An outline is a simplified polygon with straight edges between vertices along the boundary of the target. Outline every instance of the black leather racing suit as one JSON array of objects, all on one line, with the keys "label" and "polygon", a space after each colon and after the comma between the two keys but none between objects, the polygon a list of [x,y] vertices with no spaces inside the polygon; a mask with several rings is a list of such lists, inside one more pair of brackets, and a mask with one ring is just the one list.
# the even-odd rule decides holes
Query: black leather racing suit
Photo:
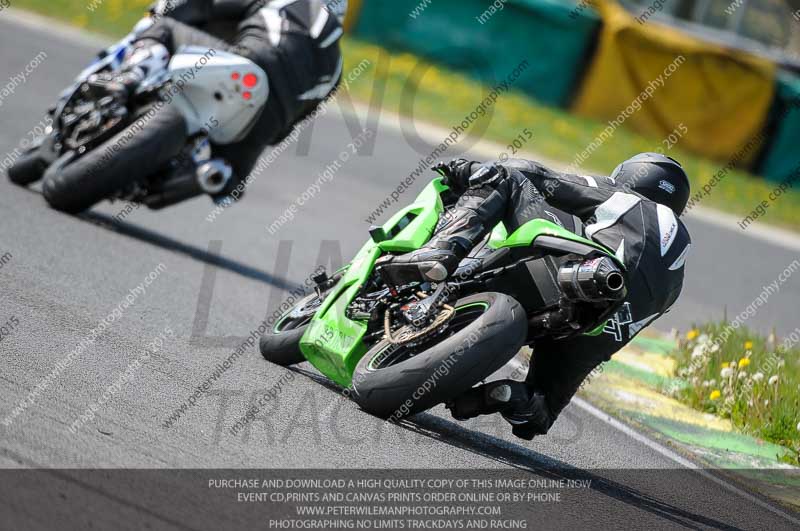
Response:
[{"label": "black leather racing suit", "polygon": [[[137,42],[141,45],[156,41],[164,45],[172,55],[182,45],[200,46],[235,53],[251,60],[266,72],[269,80],[270,93],[257,121],[245,139],[233,144],[215,147],[215,154],[224,158],[233,166],[235,177],[240,180],[247,177],[265,147],[279,142],[290,133],[294,125],[306,116],[335,89],[341,77],[342,59],[338,42],[343,32],[340,19],[347,4],[346,0],[185,0],[161,0],[154,8],[155,23],[139,35]],[[223,29],[227,26],[233,33],[224,41],[203,30]]]},{"label": "black leather racing suit", "polygon": [[[508,171],[507,176],[498,181],[467,190],[462,197],[476,194],[487,202],[498,201],[504,203],[503,208],[491,209],[501,213],[510,230],[530,219],[537,217],[553,220],[571,231],[576,226],[569,221],[572,214],[582,221],[576,232],[602,244],[615,252],[627,267],[628,295],[621,308],[598,336],[580,336],[566,339],[537,341],[527,382],[531,391],[544,396],[544,406],[534,412],[526,424],[515,426],[514,430],[528,436],[546,433],[558,416],[593,370],[628,343],[645,327],[669,310],[681,292],[684,275],[684,265],[691,243],[687,229],[670,208],[653,202],[617,184],[607,177],[585,177],[557,172],[535,162],[515,159],[502,164]],[[501,220],[500,216],[486,221],[491,225]]]}]

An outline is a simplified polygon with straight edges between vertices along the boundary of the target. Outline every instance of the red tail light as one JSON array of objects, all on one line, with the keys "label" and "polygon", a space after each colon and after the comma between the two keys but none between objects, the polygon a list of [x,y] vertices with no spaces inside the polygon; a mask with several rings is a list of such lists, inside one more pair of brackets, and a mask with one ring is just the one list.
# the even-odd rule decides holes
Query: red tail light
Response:
[{"label": "red tail light", "polygon": [[258,78],[255,74],[251,73],[246,73],[243,78],[243,82],[244,86],[248,88],[252,88],[256,86],[258,82]]}]

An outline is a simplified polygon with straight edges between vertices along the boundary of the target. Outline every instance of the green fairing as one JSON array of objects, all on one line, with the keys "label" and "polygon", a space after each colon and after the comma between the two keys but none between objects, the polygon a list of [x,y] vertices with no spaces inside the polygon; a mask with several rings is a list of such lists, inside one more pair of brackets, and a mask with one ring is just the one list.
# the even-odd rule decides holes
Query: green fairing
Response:
[{"label": "green fairing", "polygon": [[488,245],[493,248],[529,246],[532,245],[535,239],[540,236],[547,235],[584,244],[597,249],[597,250],[610,255],[616,261],[618,261],[612,252],[603,246],[593,241],[582,237],[552,222],[541,219],[534,219],[524,224],[508,237],[504,227],[500,226],[496,227],[493,232]]},{"label": "green fairing", "polygon": [[345,312],[373,271],[376,260],[385,252],[408,252],[420,248],[429,240],[444,209],[440,195],[447,188],[438,177],[424,188],[414,203],[395,214],[383,227],[388,234],[410,215],[416,216],[392,238],[379,243],[368,241],[357,254],[342,278],[331,291],[312,320],[300,343],[302,354],[322,373],[338,384],[346,387],[350,386],[353,370],[367,349],[362,339],[367,329],[366,324],[348,319]]},{"label": "green fairing", "polygon": [[[366,323],[350,320],[345,314],[347,308],[357,296],[361,288],[371,275],[378,258],[387,252],[409,252],[420,248],[429,240],[444,209],[440,194],[448,188],[438,177],[424,188],[414,203],[395,214],[382,228],[393,237],[379,243],[370,240],[363,246],[325,300],[311,322],[300,343],[301,350],[307,360],[326,376],[343,387],[350,387],[354,368],[368,349],[363,339],[367,329]],[[549,221],[537,219],[525,224],[509,236],[501,223],[493,232],[489,243],[493,248],[530,246],[539,235],[549,235],[589,245],[613,257],[613,253],[593,242],[568,231]]]}]

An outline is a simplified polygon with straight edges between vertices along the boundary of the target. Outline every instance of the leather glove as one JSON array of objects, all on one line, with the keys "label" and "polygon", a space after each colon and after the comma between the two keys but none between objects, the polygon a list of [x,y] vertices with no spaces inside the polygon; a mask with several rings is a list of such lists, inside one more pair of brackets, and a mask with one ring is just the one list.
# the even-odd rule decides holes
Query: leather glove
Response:
[{"label": "leather glove", "polygon": [[453,192],[459,195],[468,189],[470,176],[472,175],[472,168],[473,162],[462,158],[458,158],[446,163],[441,161],[434,165],[432,169],[443,175],[445,184],[449,186]]},{"label": "leather glove", "polygon": [[495,184],[506,177],[508,173],[506,169],[500,165],[496,164],[483,164],[478,167],[471,167],[474,171],[468,179],[468,188],[479,188],[483,186]]}]

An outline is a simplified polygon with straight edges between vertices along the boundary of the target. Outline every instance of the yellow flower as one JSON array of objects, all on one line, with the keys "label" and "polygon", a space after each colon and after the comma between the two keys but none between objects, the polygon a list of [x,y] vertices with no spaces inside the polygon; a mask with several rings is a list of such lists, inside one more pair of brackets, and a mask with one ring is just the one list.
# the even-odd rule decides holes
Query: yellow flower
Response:
[{"label": "yellow flower", "polygon": [[709,395],[710,400],[714,401],[718,400],[721,396],[721,392],[719,390],[715,390],[711,392],[710,397]]},{"label": "yellow flower", "polygon": [[750,359],[745,357],[739,360],[738,365],[739,369],[742,369],[750,365],[751,362]]},{"label": "yellow flower", "polygon": [[699,335],[699,331],[695,329],[691,329],[693,330],[688,331],[686,335],[687,340],[692,340],[696,339]]},{"label": "yellow flower", "polygon": [[753,342],[748,340],[748,341],[745,342],[744,345],[745,350],[751,350],[753,347]]}]

